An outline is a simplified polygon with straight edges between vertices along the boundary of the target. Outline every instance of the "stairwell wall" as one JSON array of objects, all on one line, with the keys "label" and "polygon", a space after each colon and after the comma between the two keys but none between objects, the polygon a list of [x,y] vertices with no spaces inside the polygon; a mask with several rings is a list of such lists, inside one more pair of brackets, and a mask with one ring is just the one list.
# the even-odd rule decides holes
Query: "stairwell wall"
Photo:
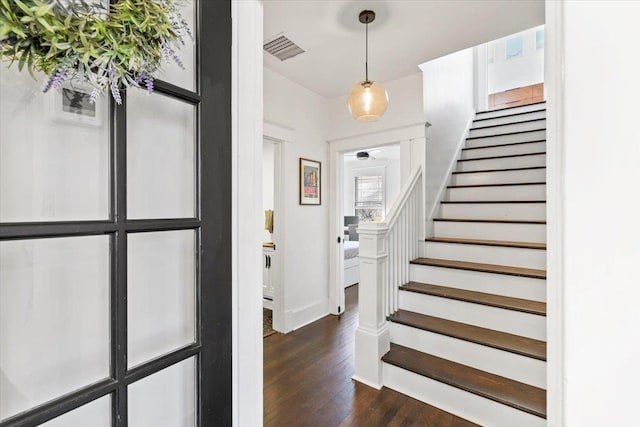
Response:
[{"label": "stairwell wall", "polygon": [[420,65],[423,74],[424,106],[425,118],[430,125],[427,130],[425,177],[426,231],[427,237],[433,235],[433,218],[437,216],[437,209],[452,170],[458,157],[474,114],[474,64],[473,49],[469,48],[428,62]]}]

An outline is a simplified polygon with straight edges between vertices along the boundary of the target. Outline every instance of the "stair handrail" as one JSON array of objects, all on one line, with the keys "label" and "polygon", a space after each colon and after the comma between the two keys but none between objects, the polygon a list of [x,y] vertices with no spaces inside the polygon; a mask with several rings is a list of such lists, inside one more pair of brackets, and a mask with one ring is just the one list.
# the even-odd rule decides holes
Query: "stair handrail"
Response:
[{"label": "stair handrail", "polygon": [[411,174],[410,179],[405,182],[400,189],[399,196],[393,204],[384,222],[391,226],[397,222],[397,219],[402,209],[406,204],[415,186],[422,177],[422,167],[420,166]]}]

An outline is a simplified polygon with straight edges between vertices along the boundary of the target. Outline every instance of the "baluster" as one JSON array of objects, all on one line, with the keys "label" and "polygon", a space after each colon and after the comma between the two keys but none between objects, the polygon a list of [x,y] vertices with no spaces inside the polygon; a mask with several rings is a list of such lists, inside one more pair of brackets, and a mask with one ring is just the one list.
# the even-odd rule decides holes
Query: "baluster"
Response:
[{"label": "baluster", "polygon": [[393,309],[396,311],[396,299],[397,277],[398,269],[397,256],[399,248],[398,243],[398,238],[397,240],[398,235],[397,230],[398,230],[397,225],[397,219],[394,225],[394,242],[395,252],[393,257],[394,269],[393,279],[392,294]]},{"label": "baluster", "polygon": [[409,207],[408,205],[406,210],[405,208],[405,242],[404,247],[405,245],[405,258],[403,261],[403,266],[404,278],[403,282],[405,285],[408,281],[408,268],[407,268],[410,257],[409,249],[410,247],[410,214]]}]

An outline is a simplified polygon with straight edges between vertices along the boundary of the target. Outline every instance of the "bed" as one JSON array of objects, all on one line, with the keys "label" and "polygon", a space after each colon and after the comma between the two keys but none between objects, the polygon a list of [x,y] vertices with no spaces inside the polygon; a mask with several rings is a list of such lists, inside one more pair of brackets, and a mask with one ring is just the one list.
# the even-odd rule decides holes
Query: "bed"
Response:
[{"label": "bed", "polygon": [[359,260],[358,256],[359,252],[359,241],[346,240],[344,243],[344,286],[345,288],[355,284],[359,283]]}]

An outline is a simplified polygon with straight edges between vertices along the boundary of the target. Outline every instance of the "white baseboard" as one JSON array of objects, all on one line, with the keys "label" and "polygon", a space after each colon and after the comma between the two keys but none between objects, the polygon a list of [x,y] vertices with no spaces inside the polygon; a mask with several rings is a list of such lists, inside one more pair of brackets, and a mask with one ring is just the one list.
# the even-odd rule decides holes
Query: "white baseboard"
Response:
[{"label": "white baseboard", "polygon": [[353,375],[352,378],[355,381],[359,382],[375,389],[380,390],[383,386],[383,384],[375,384],[360,377],[356,375]]},{"label": "white baseboard", "polygon": [[329,300],[327,298],[294,310],[285,310],[285,333],[287,333],[301,328],[329,314]]}]

